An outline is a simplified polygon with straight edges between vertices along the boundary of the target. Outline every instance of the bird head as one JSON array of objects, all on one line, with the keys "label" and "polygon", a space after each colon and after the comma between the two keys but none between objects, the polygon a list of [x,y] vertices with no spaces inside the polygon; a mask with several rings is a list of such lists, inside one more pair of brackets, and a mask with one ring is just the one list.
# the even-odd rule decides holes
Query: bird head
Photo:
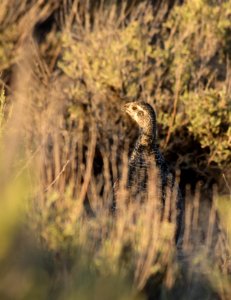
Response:
[{"label": "bird head", "polygon": [[143,102],[129,102],[123,106],[123,111],[125,111],[138,125],[143,132],[149,135],[155,134],[156,128],[156,115],[154,110],[150,104]]}]

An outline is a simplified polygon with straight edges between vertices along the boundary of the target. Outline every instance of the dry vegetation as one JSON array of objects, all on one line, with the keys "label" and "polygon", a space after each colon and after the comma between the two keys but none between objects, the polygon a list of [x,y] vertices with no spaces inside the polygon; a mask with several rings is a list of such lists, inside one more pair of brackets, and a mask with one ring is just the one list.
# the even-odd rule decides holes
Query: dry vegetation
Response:
[{"label": "dry vegetation", "polygon": [[[230,65],[231,1],[194,0],[190,1],[119,1],[78,1],[58,0],[9,1],[1,0],[0,5],[0,183],[1,192],[0,215],[0,299],[223,299],[231,299],[231,264],[230,260],[231,238],[231,190],[230,177],[231,151],[230,106],[231,70]],[[158,114],[160,145],[171,166],[182,171],[177,173],[185,200],[184,231],[177,247],[174,240],[176,212],[174,208],[176,190],[168,190],[163,215],[161,198],[157,189],[159,178],[155,170],[150,170],[148,192],[142,204],[136,199],[128,199],[125,186],[129,153],[137,134],[137,128],[120,110],[121,105],[132,99],[143,99],[155,106]],[[113,183],[118,177],[122,179],[116,198],[118,208],[114,216],[111,211],[111,198]]]}]

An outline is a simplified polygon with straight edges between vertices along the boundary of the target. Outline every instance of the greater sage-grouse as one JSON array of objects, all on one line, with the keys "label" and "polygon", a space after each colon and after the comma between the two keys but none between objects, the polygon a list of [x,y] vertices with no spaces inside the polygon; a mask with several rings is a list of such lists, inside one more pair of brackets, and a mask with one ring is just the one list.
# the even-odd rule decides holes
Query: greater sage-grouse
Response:
[{"label": "greater sage-grouse", "polygon": [[[137,199],[141,194],[141,198],[147,194],[149,186],[150,185],[154,184],[156,188],[161,196],[163,205],[164,206],[167,188],[173,191],[174,183],[174,178],[170,172],[167,164],[159,149],[157,142],[157,133],[156,114],[152,106],[144,102],[131,102],[124,105],[122,109],[124,111],[138,124],[140,131],[139,137],[136,143],[128,163],[128,175],[126,187],[130,192],[132,198]],[[183,207],[182,202],[182,198],[180,194],[179,188],[175,186],[177,191],[175,196],[177,197],[176,201],[177,223],[176,239],[177,239],[181,231]],[[148,177],[150,169],[154,170],[156,175],[155,182],[151,183]],[[119,185],[119,181],[116,182],[115,189],[117,189]]]}]

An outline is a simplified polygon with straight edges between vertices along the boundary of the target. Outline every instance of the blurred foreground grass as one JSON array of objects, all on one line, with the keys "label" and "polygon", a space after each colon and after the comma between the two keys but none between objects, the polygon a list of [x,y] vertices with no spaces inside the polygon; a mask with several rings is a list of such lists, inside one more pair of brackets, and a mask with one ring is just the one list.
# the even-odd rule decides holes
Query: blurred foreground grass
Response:
[{"label": "blurred foreground grass", "polygon": [[[42,1],[35,0],[30,2],[2,1],[0,5],[1,32],[0,53],[1,67],[0,126],[0,299],[231,299],[230,256],[230,184],[230,67],[229,62],[231,1],[223,1],[219,4],[212,1],[195,0],[172,6],[167,2],[152,7],[148,1],[138,1],[133,5],[128,1],[121,5],[109,2],[96,6],[90,2]],[[121,103],[139,98],[156,105],[160,127],[160,144],[171,159],[170,163],[183,169],[181,180],[194,186],[185,188],[185,227],[181,243],[176,247],[174,240],[175,220],[161,219],[160,211],[161,201],[154,185],[150,185],[145,203],[141,204],[135,199],[127,204],[127,190],[122,188],[117,199],[119,210],[114,218],[110,213],[110,199],[113,183],[121,174],[126,174],[129,149],[127,143],[131,144],[137,133],[133,126],[120,112]],[[196,183],[198,177],[203,179],[205,184]],[[212,188],[214,181],[218,184],[219,194],[216,187]],[[171,205],[165,207],[167,217]],[[174,192],[169,197],[174,204]],[[199,176],[191,176],[191,169]],[[159,180],[155,173],[154,182]],[[225,182],[219,175],[224,174]]]}]

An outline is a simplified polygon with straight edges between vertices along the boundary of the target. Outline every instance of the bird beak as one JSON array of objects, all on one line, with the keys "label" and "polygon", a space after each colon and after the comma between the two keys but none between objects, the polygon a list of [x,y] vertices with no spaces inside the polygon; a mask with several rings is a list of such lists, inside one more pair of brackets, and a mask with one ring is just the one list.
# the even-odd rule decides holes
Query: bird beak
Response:
[{"label": "bird beak", "polygon": [[124,104],[126,105],[122,106],[121,110],[124,112],[127,112],[129,104],[128,106],[128,104]]}]

